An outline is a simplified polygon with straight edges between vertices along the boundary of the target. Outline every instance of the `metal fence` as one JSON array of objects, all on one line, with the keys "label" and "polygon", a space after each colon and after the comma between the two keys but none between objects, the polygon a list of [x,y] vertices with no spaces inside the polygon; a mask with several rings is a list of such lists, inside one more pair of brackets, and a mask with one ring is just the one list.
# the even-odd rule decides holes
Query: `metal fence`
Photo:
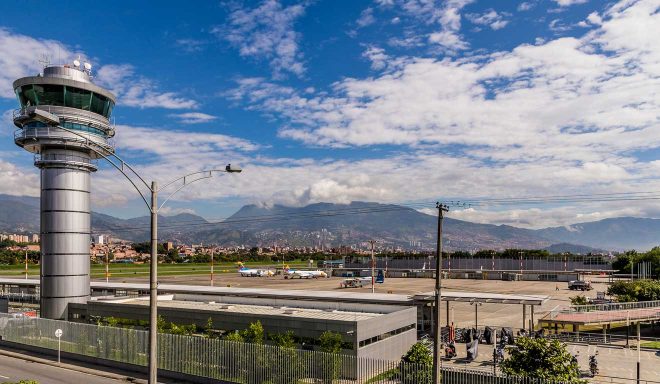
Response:
[{"label": "metal fence", "polygon": [[654,321],[660,319],[660,301],[648,301],[644,302],[616,303],[574,306],[553,310],[540,320],[547,321],[568,322],[584,324],[602,324],[620,322]]},{"label": "metal fence", "polygon": [[[479,270],[486,271],[490,270],[497,271],[521,271],[570,272],[575,270],[598,271],[611,270],[611,265],[605,258],[598,256],[581,256],[577,255],[567,256],[560,255],[540,256],[507,257],[496,256],[492,257],[460,257],[448,255],[442,259],[442,269],[446,271],[458,271]],[[377,269],[435,270],[435,256],[415,256],[396,258],[379,256],[375,259]],[[344,268],[355,269],[371,269],[371,259],[363,256],[358,257],[347,257],[344,264]]]},{"label": "metal fence", "polygon": [[[235,383],[267,383],[278,384],[308,382],[316,382],[340,384],[356,383],[383,384],[420,384],[431,383],[432,370],[429,366],[403,362],[361,358],[350,355],[331,354],[315,351],[280,348],[275,346],[244,343],[194,336],[159,334],[159,349],[158,363],[160,369],[200,377],[217,379]],[[62,351],[89,357],[145,366],[148,360],[148,331],[76,323],[45,319],[0,315],[0,336],[6,341],[54,350],[58,348],[58,340],[55,335],[57,328],[62,330],[60,345]],[[442,368],[442,383],[459,384],[475,383],[480,384],[538,384],[550,382],[526,378],[509,378],[482,371]]]}]

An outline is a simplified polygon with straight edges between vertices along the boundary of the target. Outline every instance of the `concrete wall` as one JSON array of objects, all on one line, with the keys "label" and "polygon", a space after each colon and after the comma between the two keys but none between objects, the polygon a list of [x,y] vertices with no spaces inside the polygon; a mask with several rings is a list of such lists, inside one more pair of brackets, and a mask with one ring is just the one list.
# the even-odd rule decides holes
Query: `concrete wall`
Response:
[{"label": "concrete wall", "polygon": [[399,360],[410,348],[417,340],[417,331],[413,329],[403,333],[389,337],[383,340],[379,341],[358,349],[357,357],[364,357],[382,360]]},{"label": "concrete wall", "polygon": [[374,337],[411,324],[416,324],[417,320],[417,309],[414,307],[410,307],[396,312],[370,319],[361,321],[357,325],[357,337],[359,341]]}]

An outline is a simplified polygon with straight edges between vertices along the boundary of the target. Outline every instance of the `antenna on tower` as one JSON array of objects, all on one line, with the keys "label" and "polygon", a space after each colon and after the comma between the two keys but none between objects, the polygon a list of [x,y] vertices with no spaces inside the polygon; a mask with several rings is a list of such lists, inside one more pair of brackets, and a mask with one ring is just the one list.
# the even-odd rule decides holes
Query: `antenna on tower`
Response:
[{"label": "antenna on tower", "polygon": [[86,62],[83,65],[85,70],[89,76],[90,74],[91,76],[91,72],[92,66],[90,63]]},{"label": "antenna on tower", "polygon": [[50,61],[49,56],[45,53],[43,53],[38,61],[40,63],[41,63],[43,68],[45,68],[49,66],[50,65]]}]

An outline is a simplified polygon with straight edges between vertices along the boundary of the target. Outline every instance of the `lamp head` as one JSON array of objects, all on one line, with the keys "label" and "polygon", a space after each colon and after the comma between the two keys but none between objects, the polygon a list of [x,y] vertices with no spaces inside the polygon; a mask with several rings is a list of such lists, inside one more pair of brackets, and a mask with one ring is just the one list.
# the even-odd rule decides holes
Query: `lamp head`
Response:
[{"label": "lamp head", "polygon": [[228,164],[225,169],[226,172],[231,173],[238,173],[242,172],[242,169],[238,166],[230,164]]}]

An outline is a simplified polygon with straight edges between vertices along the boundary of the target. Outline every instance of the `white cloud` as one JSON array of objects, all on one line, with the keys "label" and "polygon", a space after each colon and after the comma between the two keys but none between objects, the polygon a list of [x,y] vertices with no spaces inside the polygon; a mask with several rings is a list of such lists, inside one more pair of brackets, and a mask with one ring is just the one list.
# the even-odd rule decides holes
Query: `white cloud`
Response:
[{"label": "white cloud", "polygon": [[375,23],[376,20],[373,14],[373,8],[369,7],[367,8],[361,12],[360,16],[356,21],[357,26],[361,28],[368,26],[374,23]]},{"label": "white cloud", "polygon": [[507,25],[509,21],[504,18],[511,16],[511,15],[505,12],[499,13],[492,9],[490,9],[481,14],[467,14],[465,17],[473,23],[479,25],[487,26],[494,30],[498,30],[503,28]]},{"label": "white cloud", "polygon": [[16,128],[13,122],[13,108],[4,112],[0,116],[0,137],[11,136]]},{"label": "white cloud", "polygon": [[229,21],[225,26],[213,28],[212,33],[219,38],[227,41],[238,49],[241,56],[249,57],[262,58],[269,61],[276,77],[281,77],[286,71],[299,76],[303,75],[305,71],[301,53],[298,46],[300,34],[293,29],[295,21],[304,14],[306,4],[298,4],[285,7],[277,0],[265,0],[258,7],[251,9],[240,8],[233,10],[229,16]]},{"label": "white cloud", "polygon": [[249,141],[227,135],[164,129],[118,125],[116,129],[117,133],[115,137],[118,149],[135,151],[141,154],[150,153],[162,156],[175,155],[179,153],[184,156],[188,155],[192,158],[197,155],[202,155],[206,153],[218,153],[230,151],[254,151],[260,147]]},{"label": "white cloud", "polygon": [[48,58],[54,62],[67,62],[74,57],[74,52],[65,45],[57,41],[42,39],[37,39],[24,35],[13,33],[9,30],[0,27],[0,69],[0,97],[7,98],[15,98],[15,94],[12,86],[12,82],[21,77],[32,75],[36,75],[41,72],[43,66],[39,61],[43,58]]},{"label": "white cloud", "polygon": [[207,41],[198,39],[186,38],[182,39],[177,39],[175,42],[176,46],[185,52],[190,53],[201,52],[207,44]]},{"label": "white cloud", "polygon": [[40,183],[38,170],[34,168],[30,170],[21,168],[12,163],[5,160],[1,157],[8,157],[9,153],[0,153],[0,194],[5,194],[19,196],[39,196],[40,192]]},{"label": "white cloud", "polygon": [[[383,188],[383,199],[434,198],[419,191],[430,189],[444,196],[485,195],[500,196],[548,195],[560,185],[579,193],[640,190],[657,190],[660,186],[657,176],[660,166],[635,158],[636,151],[660,148],[660,102],[656,91],[660,86],[660,48],[654,41],[660,21],[652,2],[640,1],[626,7],[612,9],[604,14],[602,25],[579,38],[560,38],[474,58],[449,59],[409,58],[401,61],[396,69],[374,78],[349,78],[335,84],[330,93],[303,95],[290,88],[277,86],[262,79],[245,80],[232,94],[235,100],[245,100],[251,108],[275,115],[285,121],[279,135],[315,146],[344,147],[384,145],[400,145],[413,154],[408,157],[384,160],[376,166],[365,161],[349,166],[356,172],[372,167],[370,182],[360,186],[378,185]],[[315,177],[302,181],[304,192],[323,177],[342,185],[337,175],[325,168],[315,171]],[[387,169],[400,164],[415,164],[410,174]],[[609,212],[605,207],[594,211]]]},{"label": "white cloud", "polygon": [[561,7],[565,7],[578,4],[583,4],[589,1],[587,0],[552,0],[554,1]]},{"label": "white cloud", "polygon": [[371,68],[375,70],[381,70],[385,68],[390,57],[385,53],[384,49],[374,46],[370,46],[363,52],[362,56],[370,60],[371,62]]},{"label": "white cloud", "polygon": [[177,119],[184,124],[192,124],[205,123],[210,122],[217,119],[217,116],[210,115],[205,113],[195,112],[186,112],[188,113],[174,114],[168,115]]},{"label": "white cloud", "polygon": [[518,11],[527,11],[531,9],[535,6],[535,3],[533,2],[526,1],[520,3],[517,8]]},{"label": "white cloud", "polygon": [[[77,55],[86,56],[81,52],[76,52],[60,42],[52,40],[37,39],[29,36],[13,33],[6,29],[0,28],[0,67],[2,71],[0,75],[0,97],[9,98],[15,98],[12,82],[21,77],[35,75],[41,72],[43,66],[39,61],[42,56],[47,56],[52,64],[71,62]],[[102,85],[110,87],[117,95],[119,104],[128,106],[141,108],[158,107],[175,109],[182,108],[196,108],[197,102],[179,96],[173,92],[159,92],[154,81],[144,77],[135,75],[133,66],[126,64],[107,64],[94,71],[94,81]]]},{"label": "white cloud", "polygon": [[176,207],[163,206],[159,211],[159,214],[161,214],[165,216],[173,216],[184,213],[198,215],[198,214],[195,210],[190,208]]},{"label": "white cloud", "polygon": [[598,12],[593,12],[588,15],[587,20],[590,23],[594,25],[601,25],[602,23],[602,19],[599,15]]},{"label": "white cloud", "polygon": [[125,64],[118,65],[112,64],[101,66],[97,71],[95,81],[101,85],[109,88],[117,97],[117,104],[140,108],[190,109],[197,108],[198,104],[196,101],[182,97],[174,92],[159,92],[154,81],[136,74],[133,65]]},{"label": "white cloud", "polygon": [[[409,16],[426,25],[434,26],[438,30],[424,36],[424,40],[434,45],[441,50],[450,53],[468,48],[469,44],[464,40],[460,33],[461,23],[461,17],[460,12],[467,5],[474,1],[471,0],[393,0],[376,2],[382,7],[390,8],[395,6],[400,9],[404,15]],[[418,45],[421,37],[417,35],[412,36],[407,36],[403,39],[399,38],[392,39],[390,43],[395,46],[411,46]],[[400,21],[398,17],[396,23]]]}]

